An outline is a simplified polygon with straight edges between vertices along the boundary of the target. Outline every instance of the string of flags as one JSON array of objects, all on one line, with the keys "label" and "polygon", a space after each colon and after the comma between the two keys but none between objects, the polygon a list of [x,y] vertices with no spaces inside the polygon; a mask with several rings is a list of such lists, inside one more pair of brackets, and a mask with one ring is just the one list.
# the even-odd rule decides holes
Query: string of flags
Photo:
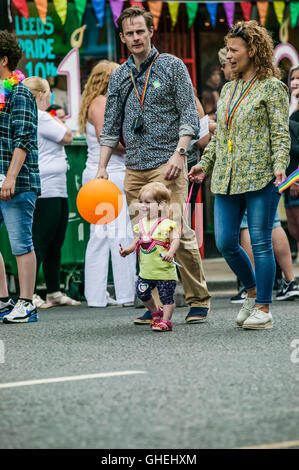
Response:
[{"label": "string of flags", "polygon": [[[180,3],[184,3],[186,9],[188,20],[188,27],[191,27],[197,15],[200,4],[205,4],[210,16],[212,26],[216,27],[218,9],[219,3],[222,3],[225,13],[228,26],[230,27],[234,24],[235,5],[237,2],[232,1],[216,2],[206,2],[198,0],[189,1],[185,0],[180,2],[174,1],[148,1],[142,0],[140,1],[129,1],[130,5],[137,5],[141,6],[146,4],[153,15],[154,19],[154,28],[158,29],[159,20],[162,12],[163,3],[167,3],[173,27],[176,25],[178,19]],[[104,26],[105,10],[105,4],[109,1],[115,26],[117,27],[116,20],[124,8],[125,0],[95,0],[91,0],[100,28]],[[54,7],[63,25],[66,21],[68,4],[68,0],[53,0]],[[261,24],[265,25],[270,1],[256,1],[256,4]],[[293,29],[297,23],[299,15],[299,1],[289,1],[291,26]],[[272,1],[278,22],[282,24],[284,20],[286,1]],[[40,18],[45,24],[48,8],[48,0],[34,0]],[[20,13],[28,19],[29,15],[27,0],[11,0]],[[87,0],[73,0],[79,21],[81,23],[86,8]],[[239,1],[244,18],[247,22],[251,17],[252,1]]]}]

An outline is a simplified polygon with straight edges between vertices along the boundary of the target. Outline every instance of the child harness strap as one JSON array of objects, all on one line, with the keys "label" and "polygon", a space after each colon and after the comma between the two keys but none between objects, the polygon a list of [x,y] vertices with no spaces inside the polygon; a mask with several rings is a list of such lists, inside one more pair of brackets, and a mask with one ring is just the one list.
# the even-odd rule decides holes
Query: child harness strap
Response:
[{"label": "child harness strap", "polygon": [[163,217],[165,218],[158,219],[153,225],[148,233],[146,234],[144,227],[142,217],[139,221],[139,229],[141,237],[140,238],[137,243],[135,252],[136,251],[139,255],[140,250],[140,246],[147,252],[149,253],[155,246],[155,245],[159,245],[164,247],[169,250],[170,245],[169,241],[165,242],[155,239],[152,236],[154,232],[160,223],[166,219],[167,219],[167,217]]}]

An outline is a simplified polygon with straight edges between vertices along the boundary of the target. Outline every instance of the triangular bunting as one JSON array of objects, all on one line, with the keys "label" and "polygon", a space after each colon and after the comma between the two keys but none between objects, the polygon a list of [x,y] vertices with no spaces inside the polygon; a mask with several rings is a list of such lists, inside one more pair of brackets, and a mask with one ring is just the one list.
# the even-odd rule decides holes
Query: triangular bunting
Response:
[{"label": "triangular bunting", "polygon": [[283,1],[274,1],[273,4],[276,16],[280,25],[282,24],[284,18],[285,2]]},{"label": "triangular bunting", "polygon": [[141,1],[130,1],[130,5],[133,6],[138,6],[142,8],[143,8],[143,5]]},{"label": "triangular bunting", "polygon": [[27,0],[12,0],[12,1],[21,14],[27,18],[27,19],[29,18],[29,14],[28,7],[26,1]]},{"label": "triangular bunting", "polygon": [[215,28],[217,16],[217,2],[210,2],[212,3],[207,3],[206,6],[209,12],[210,17],[213,28],[214,26]]},{"label": "triangular bunting", "polygon": [[79,22],[81,26],[82,19],[85,11],[87,0],[74,0],[75,6],[79,21]]},{"label": "triangular bunting", "polygon": [[148,6],[153,16],[154,20],[154,29],[156,30],[158,29],[159,21],[161,15],[163,4],[163,2],[161,1],[148,1]]},{"label": "triangular bunting", "polygon": [[99,27],[102,28],[104,23],[105,7],[105,0],[92,0],[92,4],[97,18],[99,22]]},{"label": "triangular bunting", "polygon": [[229,28],[232,28],[234,21],[235,3],[230,1],[228,2],[223,3],[223,5],[225,12]]},{"label": "triangular bunting", "polygon": [[43,23],[45,23],[47,14],[48,2],[48,0],[34,0],[39,15]]},{"label": "triangular bunting", "polygon": [[260,20],[261,25],[264,26],[266,22],[267,13],[269,5],[269,2],[267,1],[257,1],[257,6],[259,14]]},{"label": "triangular bunting", "polygon": [[174,28],[176,24],[178,16],[179,8],[180,4],[181,3],[177,2],[168,1],[168,7],[172,22],[172,28]]},{"label": "triangular bunting", "polygon": [[294,28],[296,26],[298,18],[299,12],[299,2],[295,1],[291,1],[293,2],[290,2],[290,11],[291,23],[291,27]]},{"label": "triangular bunting", "polygon": [[116,22],[116,21],[122,12],[124,5],[124,1],[122,0],[110,0],[110,5],[113,16],[114,23],[117,28],[118,26]]},{"label": "triangular bunting", "polygon": [[252,6],[251,2],[247,1],[245,2],[240,2],[240,3],[242,10],[245,21],[249,21],[251,17],[251,10]]},{"label": "triangular bunting", "polygon": [[56,11],[60,19],[62,24],[64,25],[66,20],[67,12],[67,0],[53,0],[53,3]]},{"label": "triangular bunting", "polygon": [[186,9],[188,17],[188,27],[189,29],[192,25],[196,17],[198,10],[199,4],[194,2],[187,2],[186,5]]}]

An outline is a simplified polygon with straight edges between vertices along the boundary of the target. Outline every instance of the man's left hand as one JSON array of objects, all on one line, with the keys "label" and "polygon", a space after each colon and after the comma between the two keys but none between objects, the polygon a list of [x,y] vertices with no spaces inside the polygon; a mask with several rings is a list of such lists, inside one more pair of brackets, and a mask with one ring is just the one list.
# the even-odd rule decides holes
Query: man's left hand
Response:
[{"label": "man's left hand", "polygon": [[185,162],[184,163],[185,156],[181,156],[178,152],[175,152],[170,158],[167,163],[164,175],[165,180],[172,180],[177,178],[180,174],[184,166]]},{"label": "man's left hand", "polygon": [[0,199],[3,201],[7,201],[11,199],[14,196],[15,190],[16,179],[15,178],[11,176],[7,176],[3,181],[0,193]]}]

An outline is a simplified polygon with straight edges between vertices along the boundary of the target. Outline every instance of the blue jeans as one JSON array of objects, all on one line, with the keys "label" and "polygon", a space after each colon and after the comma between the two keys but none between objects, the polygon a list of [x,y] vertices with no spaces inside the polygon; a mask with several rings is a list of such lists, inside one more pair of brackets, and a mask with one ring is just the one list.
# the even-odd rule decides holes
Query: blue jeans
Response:
[{"label": "blue jeans", "polygon": [[[242,282],[246,290],[253,289],[256,285],[257,291],[256,304],[268,304],[272,302],[272,293],[275,277],[276,267],[272,245],[272,231],[275,215],[280,198],[278,190],[274,185],[273,180],[259,191],[255,191],[234,195],[226,195],[216,194],[215,199],[214,213],[215,235],[217,247],[232,270]],[[239,243],[240,226],[246,208],[247,208],[248,228],[249,229],[255,264],[255,274],[249,258]]]},{"label": "blue jeans", "polygon": [[27,191],[17,194],[11,199],[5,202],[0,199],[0,229],[3,222],[4,221],[8,234],[11,247],[12,253],[17,256],[31,252],[34,248],[32,240],[32,228],[33,216],[37,195],[36,191]]}]

